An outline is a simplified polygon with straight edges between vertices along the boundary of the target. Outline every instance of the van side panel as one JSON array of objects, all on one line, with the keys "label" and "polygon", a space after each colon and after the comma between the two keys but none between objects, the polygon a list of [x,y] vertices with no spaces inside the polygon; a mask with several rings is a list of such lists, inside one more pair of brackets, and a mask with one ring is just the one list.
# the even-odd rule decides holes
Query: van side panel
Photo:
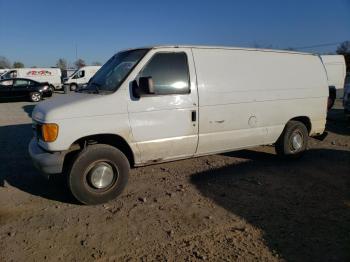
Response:
[{"label": "van side panel", "polygon": [[197,155],[249,147],[264,144],[274,143],[282,132],[286,123],[294,117],[303,116],[309,117],[312,125],[311,134],[323,132],[325,126],[328,91],[327,80],[323,65],[319,57],[310,55],[248,50],[206,49],[192,48],[197,74],[199,98],[199,142]]}]

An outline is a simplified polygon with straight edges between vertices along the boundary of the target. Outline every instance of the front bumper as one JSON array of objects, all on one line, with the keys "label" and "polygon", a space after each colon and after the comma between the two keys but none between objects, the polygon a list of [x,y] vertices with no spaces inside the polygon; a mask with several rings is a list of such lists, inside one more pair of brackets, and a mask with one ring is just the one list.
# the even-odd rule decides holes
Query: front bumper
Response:
[{"label": "front bumper", "polygon": [[66,152],[48,152],[39,147],[39,146],[35,138],[33,138],[29,144],[28,148],[29,154],[35,167],[41,171],[44,174],[48,175],[62,173],[63,168],[64,158],[66,154]]}]

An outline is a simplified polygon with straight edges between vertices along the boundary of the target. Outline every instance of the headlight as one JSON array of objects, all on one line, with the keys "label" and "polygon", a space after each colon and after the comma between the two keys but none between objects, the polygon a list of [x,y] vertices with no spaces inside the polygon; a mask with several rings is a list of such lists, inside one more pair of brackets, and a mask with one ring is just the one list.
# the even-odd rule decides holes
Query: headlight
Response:
[{"label": "headlight", "polygon": [[42,90],[47,90],[49,86],[45,85],[46,86],[43,86]]},{"label": "headlight", "polygon": [[51,123],[47,123],[42,125],[42,137],[43,141],[48,142],[54,142],[56,139],[58,135],[59,128],[57,124]]}]

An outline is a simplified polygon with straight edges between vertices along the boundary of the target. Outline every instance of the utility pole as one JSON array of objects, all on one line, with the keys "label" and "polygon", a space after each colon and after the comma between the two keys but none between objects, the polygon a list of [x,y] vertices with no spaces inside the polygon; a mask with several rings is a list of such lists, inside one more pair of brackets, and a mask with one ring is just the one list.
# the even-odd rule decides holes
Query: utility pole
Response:
[{"label": "utility pole", "polygon": [[78,51],[77,42],[75,45],[75,58],[77,61],[78,57]]}]

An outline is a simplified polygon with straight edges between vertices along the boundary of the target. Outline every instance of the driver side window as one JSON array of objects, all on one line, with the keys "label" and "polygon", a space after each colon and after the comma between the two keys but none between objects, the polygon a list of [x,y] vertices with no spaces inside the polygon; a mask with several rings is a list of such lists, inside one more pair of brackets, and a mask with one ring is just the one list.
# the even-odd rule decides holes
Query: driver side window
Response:
[{"label": "driver side window", "polygon": [[81,78],[85,76],[85,71],[83,70],[79,72],[79,78]]},{"label": "driver side window", "polygon": [[17,76],[17,71],[12,71],[10,74],[11,79],[12,78],[16,78]]},{"label": "driver side window", "polygon": [[190,93],[190,81],[188,63],[186,54],[182,52],[183,53],[158,53],[154,55],[148,63],[142,70],[139,75],[139,77],[152,77],[153,82],[156,95],[181,94],[186,94]]},{"label": "driver side window", "polygon": [[82,71],[78,71],[74,76],[73,79],[76,79],[81,78],[85,76],[85,71],[84,70],[80,70]]}]

